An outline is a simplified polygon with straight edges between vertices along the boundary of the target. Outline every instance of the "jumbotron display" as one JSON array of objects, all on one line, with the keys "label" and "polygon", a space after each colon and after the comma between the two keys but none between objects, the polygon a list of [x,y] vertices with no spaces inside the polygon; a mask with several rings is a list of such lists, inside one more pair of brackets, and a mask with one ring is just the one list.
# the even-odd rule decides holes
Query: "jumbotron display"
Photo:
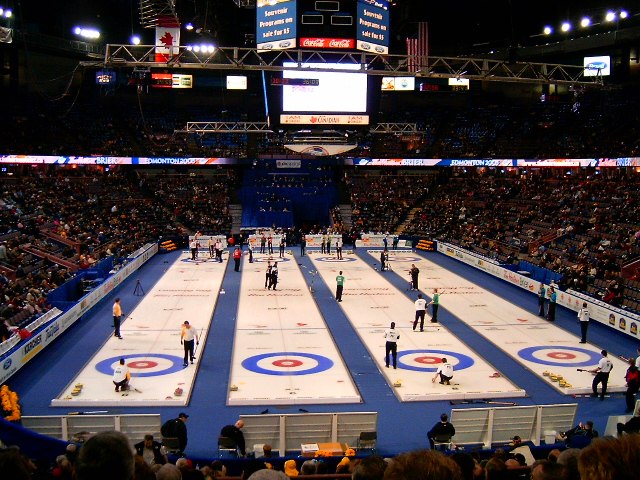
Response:
[{"label": "jumbotron display", "polygon": [[[313,79],[318,81],[318,85],[295,85],[283,84],[282,107],[282,113],[367,113],[367,74],[355,72],[340,72],[289,70],[284,70],[283,79]],[[303,68],[313,69],[318,68],[337,70],[360,70],[360,65],[350,64],[310,63],[303,65]],[[291,62],[286,62],[282,65],[286,68],[294,68],[298,64]]]}]

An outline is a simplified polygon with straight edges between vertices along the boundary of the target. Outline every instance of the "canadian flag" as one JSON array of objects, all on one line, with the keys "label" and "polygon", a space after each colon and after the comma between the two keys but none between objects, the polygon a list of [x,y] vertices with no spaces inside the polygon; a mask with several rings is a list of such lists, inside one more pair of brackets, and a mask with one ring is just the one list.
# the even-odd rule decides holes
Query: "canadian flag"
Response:
[{"label": "canadian flag", "polygon": [[168,27],[156,26],[155,57],[155,62],[168,62],[173,56],[178,54],[178,48],[180,44],[180,27]]}]

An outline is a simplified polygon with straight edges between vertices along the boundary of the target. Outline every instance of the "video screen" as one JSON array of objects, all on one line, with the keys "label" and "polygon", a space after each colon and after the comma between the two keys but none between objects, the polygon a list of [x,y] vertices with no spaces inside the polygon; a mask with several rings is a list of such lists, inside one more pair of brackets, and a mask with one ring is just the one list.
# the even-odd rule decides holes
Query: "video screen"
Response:
[{"label": "video screen", "polygon": [[[311,79],[316,79],[320,82],[317,86],[307,85],[284,85],[282,95],[282,112],[344,113],[365,113],[367,109],[367,73],[360,73],[321,71],[285,70],[282,78]],[[319,68],[335,70],[360,70],[360,65],[352,64],[310,63],[302,65],[305,69]],[[286,68],[293,68],[298,65],[293,62],[286,62],[282,65]]]}]

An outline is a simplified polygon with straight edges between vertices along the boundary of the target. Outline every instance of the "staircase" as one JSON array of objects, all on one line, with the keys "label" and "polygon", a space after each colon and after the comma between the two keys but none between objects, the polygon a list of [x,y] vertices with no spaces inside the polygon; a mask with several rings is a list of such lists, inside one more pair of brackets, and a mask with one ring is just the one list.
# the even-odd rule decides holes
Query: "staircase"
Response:
[{"label": "staircase", "polygon": [[412,221],[416,215],[422,208],[421,206],[417,206],[413,208],[407,213],[406,217],[402,223],[398,226],[395,233],[399,235],[403,233],[406,228]]},{"label": "staircase", "polygon": [[242,226],[242,205],[238,204],[229,204],[229,212],[231,216],[232,222],[231,230],[231,234],[239,234]]},{"label": "staircase", "polygon": [[352,208],[351,204],[339,204],[339,210],[345,230],[346,231],[350,231],[352,224]]}]

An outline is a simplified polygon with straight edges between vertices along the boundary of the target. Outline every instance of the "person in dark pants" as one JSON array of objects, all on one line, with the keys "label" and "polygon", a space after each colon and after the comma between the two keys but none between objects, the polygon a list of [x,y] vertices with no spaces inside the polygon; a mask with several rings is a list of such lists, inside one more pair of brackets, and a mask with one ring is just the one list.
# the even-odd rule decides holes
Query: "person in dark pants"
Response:
[{"label": "person in dark pants", "polygon": [[420,332],[424,331],[424,323],[426,308],[426,300],[422,298],[422,294],[418,294],[418,298],[415,302],[415,317],[413,325],[413,331],[415,331],[419,321],[420,323]]},{"label": "person in dark pants", "polygon": [[443,435],[447,435],[451,437],[455,435],[455,428],[448,420],[447,414],[443,413],[440,417],[440,422],[436,423],[432,428],[427,434],[431,449],[435,449],[435,437]]},{"label": "person in dark pants", "polygon": [[235,444],[240,456],[246,456],[246,451],[245,440],[244,435],[241,429],[244,427],[244,421],[240,419],[233,425],[227,425],[222,428],[220,432],[220,436],[228,438],[234,441]]},{"label": "person in dark pants", "polygon": [[278,262],[274,262],[274,264],[271,269],[269,280],[268,288],[270,291],[273,287],[274,292],[276,289],[278,281]]},{"label": "person in dark pants", "polygon": [[184,367],[188,366],[188,361],[189,359],[192,365],[195,358],[194,353],[194,342],[199,345],[199,339],[196,330],[190,325],[188,321],[184,321],[182,328],[181,335],[181,343],[184,348]]},{"label": "person in dark pants", "polygon": [[538,316],[545,318],[546,316],[546,310],[545,306],[546,302],[546,289],[544,283],[541,282],[540,285],[538,292],[538,303],[539,309]]},{"label": "person in dark pants", "polygon": [[627,389],[625,393],[626,407],[626,413],[630,413],[634,410],[636,399],[635,397],[640,388],[640,373],[638,369],[635,364],[635,360],[630,358],[629,363],[630,365],[626,373],[625,378],[627,386]]},{"label": "person in dark pants", "polygon": [[602,357],[599,362],[597,368],[591,371],[593,373],[597,373],[592,383],[592,389],[593,393],[590,395],[593,397],[598,397],[597,388],[598,384],[602,384],[602,389],[600,397],[601,400],[604,400],[607,388],[609,375],[613,368],[613,364],[608,357],[608,353],[606,350],[602,350],[601,353]]},{"label": "person in dark pants", "polygon": [[419,269],[414,265],[416,264],[412,264],[412,266],[409,272],[411,277],[411,289],[413,290],[417,290],[419,289],[418,285]]},{"label": "person in dark pants", "polygon": [[113,313],[114,336],[120,339],[122,339],[120,332],[120,327],[122,315],[123,315],[120,303],[120,298],[116,298],[112,309]]},{"label": "person in dark pants", "polygon": [[234,271],[239,272],[240,270],[240,262],[242,254],[240,247],[236,247],[236,248],[233,253],[233,258],[235,263],[234,267]]},{"label": "person in dark pants", "polygon": [[162,436],[166,438],[177,438],[179,443],[180,455],[185,451],[188,441],[186,422],[189,417],[186,413],[180,412],[177,418],[169,420],[162,425],[161,430]]},{"label": "person in dark pants", "polygon": [[271,276],[272,266],[270,261],[268,261],[267,267],[265,275],[265,281],[264,288],[268,288],[268,286],[270,282]]},{"label": "person in dark pants", "polygon": [[586,301],[585,303],[584,301],[582,307],[579,311],[577,315],[580,324],[581,330],[581,339],[580,343],[586,343],[587,339],[587,333],[590,319],[590,315]]},{"label": "person in dark pants", "polygon": [[392,356],[393,368],[396,369],[397,367],[397,341],[400,337],[399,333],[395,329],[395,322],[391,322],[390,328],[385,331],[384,336],[386,341],[385,350],[385,359],[386,367],[389,368],[390,364],[390,355]]},{"label": "person in dark pants", "polygon": [[342,296],[345,278],[342,271],[339,271],[339,275],[336,278],[336,297],[335,297],[338,302],[342,302]]},{"label": "person in dark pants", "polygon": [[438,322],[438,321],[439,299],[440,295],[437,288],[435,288],[432,297],[432,301],[428,303],[430,304],[428,305],[432,305],[432,317],[431,322],[434,323]]},{"label": "person in dark pants", "polygon": [[306,243],[306,239],[303,233],[300,243],[300,250],[301,256],[305,256]]},{"label": "person in dark pants", "polygon": [[549,302],[547,314],[547,321],[555,321],[556,302],[557,298],[557,293],[554,286],[549,286]]}]

